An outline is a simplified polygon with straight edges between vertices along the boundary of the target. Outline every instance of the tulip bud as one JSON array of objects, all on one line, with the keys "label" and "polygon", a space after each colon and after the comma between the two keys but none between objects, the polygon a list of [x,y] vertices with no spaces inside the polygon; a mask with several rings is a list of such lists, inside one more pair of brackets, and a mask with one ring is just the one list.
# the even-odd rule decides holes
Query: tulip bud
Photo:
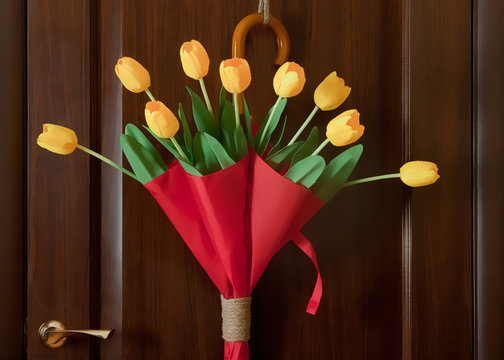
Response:
[{"label": "tulip bud", "polygon": [[327,111],[335,109],[341,105],[346,99],[350,95],[351,88],[345,85],[345,80],[337,76],[337,72],[333,71],[319,84],[314,93],[314,99],[316,106],[322,110]]},{"label": "tulip bud", "polygon": [[118,59],[115,69],[116,74],[119,78],[123,85],[130,91],[135,93],[139,93],[144,91],[148,89],[151,85],[149,72],[138,62],[134,59],[129,57],[125,57]]},{"label": "tulip bud", "polygon": [[248,63],[245,59],[237,58],[231,58],[233,59],[228,59],[221,62],[219,69],[221,80],[224,87],[228,92],[235,94],[241,93],[247,89],[250,84],[251,80],[251,75],[250,68]]},{"label": "tulip bud", "polygon": [[171,110],[164,105],[161,101],[151,101],[146,104],[145,111],[145,115],[146,121],[149,127],[158,137],[163,138],[170,138],[174,136],[177,132],[179,128],[179,123],[177,119]]},{"label": "tulip bud", "polygon": [[180,49],[180,55],[182,66],[184,71],[187,76],[193,79],[198,80],[202,78],[208,74],[210,60],[206,51],[202,44],[196,40],[192,40],[189,42],[184,42]]},{"label": "tulip bud", "polygon": [[409,186],[414,187],[426,186],[435,183],[440,177],[437,172],[438,172],[438,168],[436,164],[431,162],[425,161],[411,161],[404,164],[400,169],[400,177],[403,182],[404,183]]},{"label": "tulip bud", "polygon": [[43,148],[55,153],[59,154],[64,155],[72,153],[75,149],[77,145],[78,141],[77,137],[74,131],[65,127],[57,125],[51,124],[43,124],[43,133],[40,134],[37,139],[37,144]]},{"label": "tulip bud", "polygon": [[301,66],[294,62],[286,62],[278,69],[274,77],[273,82],[273,86],[276,93],[279,96],[286,98],[292,97],[298,95],[302,90],[306,81],[304,70]]},{"label": "tulip bud", "polygon": [[358,140],[363,134],[365,127],[359,123],[359,119],[360,115],[358,111],[353,109],[342,113],[330,121],[327,126],[326,136],[334,146],[346,146]]}]

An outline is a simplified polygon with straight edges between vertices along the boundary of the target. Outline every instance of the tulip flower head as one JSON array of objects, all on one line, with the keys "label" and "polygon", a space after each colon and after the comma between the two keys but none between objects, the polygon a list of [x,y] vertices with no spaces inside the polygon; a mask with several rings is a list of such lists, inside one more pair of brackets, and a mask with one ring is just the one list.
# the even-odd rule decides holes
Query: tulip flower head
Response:
[{"label": "tulip flower head", "polygon": [[331,143],[335,146],[346,146],[358,140],[363,135],[365,127],[359,123],[360,115],[358,111],[353,109],[342,113],[330,121],[327,126],[326,136]]},{"label": "tulip flower head", "polygon": [[77,145],[78,141],[77,137],[74,131],[65,127],[57,125],[51,124],[43,124],[43,133],[40,134],[37,139],[37,144],[42,147],[50,151],[58,154],[65,155],[72,153],[75,149]]},{"label": "tulip flower head", "polygon": [[182,66],[184,71],[187,76],[193,79],[198,80],[202,78],[208,74],[210,61],[207,53],[205,49],[201,43],[196,40],[191,40],[191,41],[183,43],[180,49],[180,55]]},{"label": "tulip flower head", "polygon": [[424,161],[411,161],[404,164],[400,169],[400,177],[403,182],[407,185],[413,187],[418,187],[430,185],[436,182],[440,177],[438,174],[438,168],[436,164],[432,162]]},{"label": "tulip flower head", "polygon": [[171,110],[167,107],[160,101],[151,101],[146,104],[145,111],[145,115],[146,121],[149,127],[158,137],[163,138],[172,138],[177,132],[179,128],[179,122]]},{"label": "tulip flower head", "polygon": [[119,78],[123,85],[130,91],[136,93],[140,93],[148,89],[151,85],[149,72],[138,62],[134,59],[129,57],[123,57],[118,60],[115,66],[115,70],[116,74]]},{"label": "tulip flower head", "polygon": [[233,59],[228,59],[221,62],[219,69],[221,80],[224,87],[228,92],[235,94],[241,93],[247,89],[251,82],[251,73],[250,68],[248,63],[245,59],[239,58],[231,58]]},{"label": "tulip flower head", "polygon": [[333,71],[319,84],[314,93],[314,100],[317,107],[324,111],[329,111],[335,109],[341,105],[346,99],[350,95],[351,88],[345,85],[344,79],[338,77],[336,71]]},{"label": "tulip flower head", "polygon": [[279,96],[286,98],[292,97],[298,95],[302,90],[306,81],[306,79],[303,67],[294,62],[286,62],[278,69],[274,77],[273,82],[273,86],[276,93]]}]

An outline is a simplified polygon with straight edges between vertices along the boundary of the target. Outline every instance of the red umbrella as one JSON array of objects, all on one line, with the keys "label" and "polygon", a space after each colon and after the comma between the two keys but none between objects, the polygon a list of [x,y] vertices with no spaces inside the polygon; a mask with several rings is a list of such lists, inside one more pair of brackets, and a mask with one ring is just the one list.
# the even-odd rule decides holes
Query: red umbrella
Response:
[{"label": "red umbrella", "polygon": [[[300,228],[325,204],[309,190],[286,179],[269,166],[251,149],[246,157],[228,168],[202,177],[198,177],[187,174],[178,162],[173,162],[165,173],[144,185],[155,198],[222,295],[223,311],[223,337],[225,341],[224,359],[241,360],[248,359],[248,346],[250,319],[250,296],[256,284],[271,259],[288,241],[292,240],[312,260],[318,271],[315,253],[309,241],[300,232]],[[311,314],[316,313],[322,292],[322,281],[318,273],[315,289],[306,311]]]}]

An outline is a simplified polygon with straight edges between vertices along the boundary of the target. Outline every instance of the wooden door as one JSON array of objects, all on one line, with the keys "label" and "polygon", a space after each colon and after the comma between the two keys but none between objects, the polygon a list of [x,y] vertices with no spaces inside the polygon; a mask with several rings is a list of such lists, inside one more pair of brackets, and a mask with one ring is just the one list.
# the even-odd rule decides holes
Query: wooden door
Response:
[{"label": "wooden door", "polygon": [[[272,261],[253,293],[251,359],[469,359],[475,356],[476,273],[475,264],[476,229],[473,170],[478,158],[474,145],[474,92],[479,88],[473,81],[473,5],[471,0],[326,0],[314,1],[272,1],[272,14],[280,18],[291,36],[291,59],[305,66],[308,81],[301,95],[289,101],[287,134],[291,136],[313,107],[312,95],[316,85],[334,69],[352,86],[352,94],[340,110],[358,107],[367,130],[363,140],[365,150],[354,178],[394,171],[407,159],[431,159],[439,165],[441,178],[434,186],[411,191],[396,180],[346,189],[303,228],[316,250],[324,284],[324,296],[316,317],[303,313],[315,280],[313,265],[290,243]],[[231,57],[231,37],[235,25],[244,16],[257,10],[257,1],[142,1],[138,0],[82,1],[27,0],[27,136],[28,158],[27,356],[31,359],[222,359],[219,294],[153,198],[141,185],[79,152],[63,157],[41,150],[35,142],[44,122],[57,123],[75,129],[80,141],[120,163],[119,135],[127,122],[142,124],[145,96],[124,92],[112,69],[118,56],[134,56],[151,71],[152,91],[172,109],[179,100],[189,109],[185,84],[195,88],[197,84],[183,75],[178,54],[181,42],[195,38],[205,45],[212,61],[207,85],[214,103],[220,86],[217,66],[221,59]],[[275,98],[271,82],[276,68],[273,63],[276,46],[270,30],[258,26],[249,36],[246,55],[254,78],[247,95],[254,117],[260,120]],[[57,351],[43,346],[36,332],[40,324],[49,319],[61,320],[70,328],[114,328],[115,335],[107,342],[77,337]],[[316,121],[321,127],[338,112],[318,114]],[[329,148],[322,155],[333,156],[337,151]],[[494,354],[503,349],[494,344]]]}]

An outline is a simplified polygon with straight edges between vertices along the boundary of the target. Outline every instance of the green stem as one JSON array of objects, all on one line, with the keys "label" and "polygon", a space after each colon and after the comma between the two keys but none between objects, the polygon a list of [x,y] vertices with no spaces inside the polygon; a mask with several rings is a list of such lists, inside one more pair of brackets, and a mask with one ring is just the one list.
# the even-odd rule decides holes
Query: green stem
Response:
[{"label": "green stem", "polygon": [[202,91],[207,107],[210,113],[211,113],[213,117],[214,115],[213,111],[210,101],[203,78],[202,77],[199,81]]},{"label": "green stem", "polygon": [[300,135],[306,127],[310,122],[314,116],[317,111],[320,109],[316,105],[310,114],[302,125],[287,145],[290,145],[294,143],[294,142]]},{"label": "green stem", "polygon": [[236,94],[233,94],[233,99],[235,115],[236,128],[238,129],[241,124],[240,121],[240,117],[238,103],[238,94],[234,93]]},{"label": "green stem", "polygon": [[323,142],[322,142],[320,146],[312,153],[312,155],[316,155],[329,143],[329,139],[328,138]]},{"label": "green stem", "polygon": [[175,138],[176,137],[171,137],[170,139],[176,148],[179,153],[184,159],[187,163],[190,163],[189,159],[187,157],[183,151]]},{"label": "green stem", "polygon": [[[273,117],[280,102],[282,98],[283,97],[279,96],[273,107],[269,117],[264,128],[265,129],[267,129]],[[265,136],[265,132],[264,130],[261,134],[261,136],[258,142],[258,144],[261,144],[263,140],[264,134]]]},{"label": "green stem", "polygon": [[149,90],[150,89],[146,89],[145,91],[148,96],[149,97],[151,101],[156,101],[152,94]]},{"label": "green stem", "polygon": [[347,187],[352,185],[356,185],[356,184],[369,182],[386,179],[394,178],[398,178],[400,177],[400,173],[396,173],[392,174],[389,174],[377,176],[369,177],[345,183],[342,187]]},{"label": "green stem", "polygon": [[139,180],[135,174],[128,170],[122,167],[116,163],[107,158],[100,154],[79,144],[77,144],[77,148],[99,159],[117,169],[123,172],[124,174],[128,175],[134,179],[138,181],[140,181]]}]

